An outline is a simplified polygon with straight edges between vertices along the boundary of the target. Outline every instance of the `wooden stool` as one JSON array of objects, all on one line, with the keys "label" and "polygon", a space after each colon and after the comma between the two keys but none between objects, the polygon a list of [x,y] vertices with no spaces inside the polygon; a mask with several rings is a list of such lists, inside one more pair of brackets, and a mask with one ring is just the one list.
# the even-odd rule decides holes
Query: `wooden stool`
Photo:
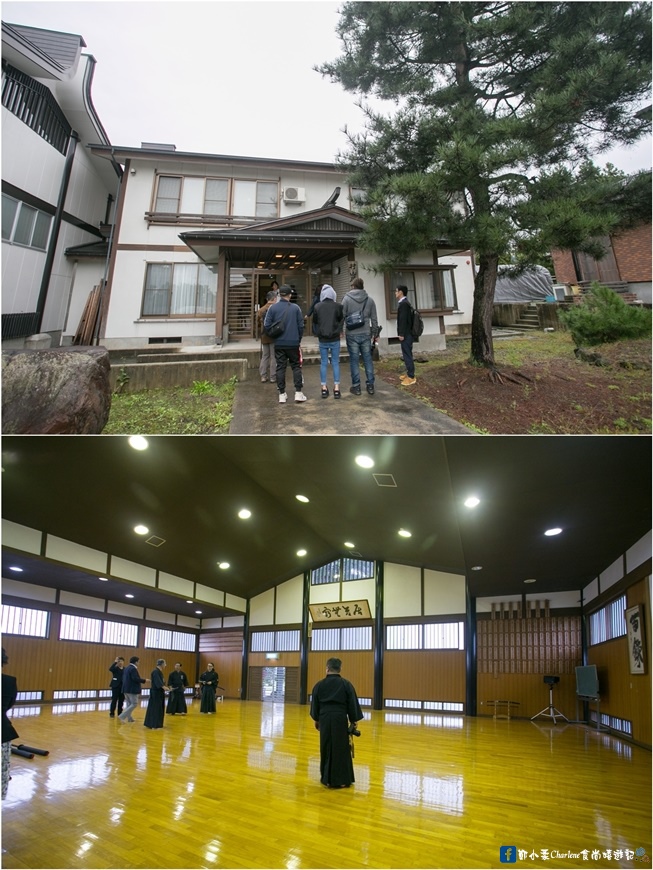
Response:
[{"label": "wooden stool", "polygon": [[494,712],[493,719],[505,719],[509,720],[511,717],[511,709],[515,707],[519,706],[519,702],[516,702],[508,700],[493,700],[487,702],[488,705],[494,707]]}]

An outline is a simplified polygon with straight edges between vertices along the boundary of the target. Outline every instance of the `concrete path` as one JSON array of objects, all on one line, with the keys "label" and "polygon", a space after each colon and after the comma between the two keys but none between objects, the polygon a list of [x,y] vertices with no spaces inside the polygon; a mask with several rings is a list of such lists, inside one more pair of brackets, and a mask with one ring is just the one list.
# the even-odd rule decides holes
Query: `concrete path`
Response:
[{"label": "concrete path", "polygon": [[287,373],[288,403],[279,404],[276,384],[261,383],[257,372],[250,370],[246,381],[237,384],[230,435],[389,435],[414,435],[437,434],[466,435],[475,434],[472,430],[412,397],[408,388],[395,387],[377,378],[373,397],[366,393],[363,373],[362,394],[359,398],[349,392],[350,382],[349,364],[343,356],[341,363],[341,400],[333,400],[331,377],[329,383],[330,397],[322,400],[320,389],[320,364],[304,364],[304,392],[309,400],[300,404],[294,402],[294,391],[289,367]]}]

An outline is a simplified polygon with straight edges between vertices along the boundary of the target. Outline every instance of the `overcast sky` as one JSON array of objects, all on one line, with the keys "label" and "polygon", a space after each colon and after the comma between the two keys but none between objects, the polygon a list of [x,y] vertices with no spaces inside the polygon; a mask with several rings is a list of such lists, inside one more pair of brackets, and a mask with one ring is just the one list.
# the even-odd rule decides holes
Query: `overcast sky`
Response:
[{"label": "overcast sky", "polygon": [[[94,106],[113,146],[139,146],[142,141],[172,143],[184,151],[331,162],[346,145],[343,127],[360,132],[365,121],[354,96],[315,72],[312,67],[338,57],[342,48],[335,32],[340,4],[323,0],[181,0],[76,0],[72,2],[18,0],[1,4],[3,21],[80,34],[97,62],[92,92]],[[608,160],[627,172],[651,168],[651,137],[633,148],[614,152],[596,161],[603,164]]]}]

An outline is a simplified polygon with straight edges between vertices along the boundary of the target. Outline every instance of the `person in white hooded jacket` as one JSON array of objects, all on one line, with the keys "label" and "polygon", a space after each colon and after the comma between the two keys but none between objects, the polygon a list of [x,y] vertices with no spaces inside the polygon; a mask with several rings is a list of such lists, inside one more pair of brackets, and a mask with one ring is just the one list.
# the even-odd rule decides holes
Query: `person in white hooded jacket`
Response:
[{"label": "person in white hooded jacket", "polygon": [[336,293],[332,286],[327,284],[322,287],[320,294],[320,300],[315,306],[313,312],[313,330],[319,341],[321,363],[320,367],[321,387],[321,398],[328,398],[327,375],[329,356],[332,364],[334,383],[333,395],[335,399],[341,398],[340,385],[340,340],[344,321],[343,306],[336,301]]}]

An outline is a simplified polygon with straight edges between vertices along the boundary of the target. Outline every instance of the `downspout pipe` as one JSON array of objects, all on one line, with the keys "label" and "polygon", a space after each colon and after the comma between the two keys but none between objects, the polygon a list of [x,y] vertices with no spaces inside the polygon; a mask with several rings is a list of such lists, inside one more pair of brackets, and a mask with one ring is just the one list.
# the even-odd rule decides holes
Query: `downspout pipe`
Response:
[{"label": "downspout pipe", "polygon": [[36,309],[37,317],[37,333],[41,331],[56,252],[63,217],[64,207],[72,171],[77,144],[81,140],[74,129],[71,133],[59,193],[53,224],[40,286]]}]

